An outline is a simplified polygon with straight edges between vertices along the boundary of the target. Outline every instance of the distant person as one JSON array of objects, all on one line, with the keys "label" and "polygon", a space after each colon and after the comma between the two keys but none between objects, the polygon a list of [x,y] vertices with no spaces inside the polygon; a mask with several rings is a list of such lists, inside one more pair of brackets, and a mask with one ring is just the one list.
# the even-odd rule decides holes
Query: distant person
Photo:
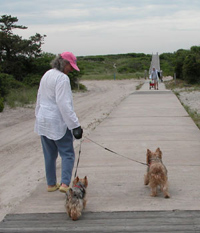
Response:
[{"label": "distant person", "polygon": [[160,79],[162,83],[163,81],[163,77],[162,70],[160,70]]},{"label": "distant person", "polygon": [[155,68],[154,66],[151,73],[151,77],[154,83],[154,89],[157,90],[158,90],[158,83],[159,77],[158,76],[158,72]]},{"label": "distant person", "polygon": [[158,77],[160,80],[160,71],[157,70]]},{"label": "distant person", "polygon": [[[43,76],[41,80],[37,96],[37,101],[35,111],[36,120],[35,123],[35,132],[41,136],[41,140],[45,162],[46,178],[48,187],[47,188],[47,192],[52,192],[58,189],[62,192],[67,192],[71,181],[72,172],[74,164],[75,156],[73,145],[73,136],[77,139],[81,139],[83,131],[81,127],[78,119],[74,111],[72,95],[69,77],[66,75],[74,70],[80,71],[76,63],[76,57],[70,52],[63,52],[51,62],[52,69],[48,70]],[[56,171],[56,161],[59,153],[60,154],[62,163],[61,168],[61,183],[57,184]]]}]

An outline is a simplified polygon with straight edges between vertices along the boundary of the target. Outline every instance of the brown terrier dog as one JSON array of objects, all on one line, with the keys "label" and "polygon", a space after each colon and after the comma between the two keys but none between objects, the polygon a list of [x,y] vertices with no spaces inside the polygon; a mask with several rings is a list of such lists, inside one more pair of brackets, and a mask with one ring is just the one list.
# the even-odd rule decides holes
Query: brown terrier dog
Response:
[{"label": "brown terrier dog", "polygon": [[163,163],[162,162],[162,153],[159,147],[155,152],[153,152],[148,149],[147,150],[147,163],[148,167],[147,169],[147,173],[144,178],[144,184],[146,185],[150,184],[149,185],[152,191],[151,196],[155,197],[157,194],[157,186],[160,186],[161,191],[164,193],[164,197],[166,198],[170,198],[170,196],[168,192],[168,185],[167,170]]},{"label": "brown terrier dog", "polygon": [[72,188],[70,188],[66,194],[66,207],[65,205],[68,214],[71,219],[75,221],[76,220],[81,216],[82,211],[86,206],[86,189],[88,185],[88,181],[86,175],[83,179],[79,179],[79,177],[77,177],[74,179]]}]

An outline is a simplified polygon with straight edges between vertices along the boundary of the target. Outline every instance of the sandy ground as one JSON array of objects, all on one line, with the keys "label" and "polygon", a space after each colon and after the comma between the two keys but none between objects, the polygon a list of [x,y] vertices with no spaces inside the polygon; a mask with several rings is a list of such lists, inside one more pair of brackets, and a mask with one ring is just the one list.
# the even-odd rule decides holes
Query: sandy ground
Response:
[{"label": "sandy ground", "polygon": [[180,92],[180,97],[179,97],[182,102],[186,105],[190,107],[193,111],[196,111],[199,115],[200,113],[200,92],[198,91],[187,92],[183,91],[184,92]]},{"label": "sandy ground", "polygon": [[[32,108],[23,108],[11,109],[5,108],[4,112],[0,114],[0,159],[1,163],[0,168],[0,222],[3,218],[3,217],[34,191],[38,184],[43,180],[45,175],[44,170],[44,165],[43,156],[40,143],[40,138],[33,132],[35,116],[34,115],[34,107]],[[84,135],[87,136],[98,124],[104,120],[121,101],[135,90],[137,85],[144,81],[126,80],[111,80],[109,81],[83,81],[82,83],[88,88],[88,92],[81,92],[73,94],[75,110],[84,130]],[[75,147],[79,144],[75,141],[74,145]]]}]

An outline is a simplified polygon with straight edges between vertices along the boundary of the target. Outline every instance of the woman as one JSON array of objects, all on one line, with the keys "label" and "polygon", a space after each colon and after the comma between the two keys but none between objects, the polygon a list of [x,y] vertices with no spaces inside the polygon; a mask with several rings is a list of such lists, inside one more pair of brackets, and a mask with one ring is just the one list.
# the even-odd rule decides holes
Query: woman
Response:
[{"label": "woman", "polygon": [[154,89],[158,90],[158,81],[159,79],[157,70],[156,70],[154,66],[151,73],[152,80],[154,81]]},{"label": "woman", "polygon": [[[80,71],[76,63],[76,57],[70,52],[64,52],[51,62],[52,69],[48,70],[43,76],[41,80],[37,96],[37,101],[35,111],[36,120],[35,123],[35,132],[41,136],[41,141],[44,155],[47,185],[48,185],[47,190],[49,192],[55,191],[58,189],[62,192],[67,192],[71,181],[72,172],[74,164],[75,156],[73,145],[73,136],[77,139],[82,138],[83,131],[73,108],[73,101],[69,77],[66,75],[74,70]],[[56,173],[56,160],[59,152],[62,162],[61,171],[62,169],[61,178],[61,184],[57,184]]]}]

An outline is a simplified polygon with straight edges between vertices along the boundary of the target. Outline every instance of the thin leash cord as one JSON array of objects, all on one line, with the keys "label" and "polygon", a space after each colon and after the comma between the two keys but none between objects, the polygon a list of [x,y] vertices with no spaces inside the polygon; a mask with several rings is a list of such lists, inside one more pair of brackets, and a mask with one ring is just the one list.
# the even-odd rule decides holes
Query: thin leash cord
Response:
[{"label": "thin leash cord", "polygon": [[79,157],[78,157],[76,169],[75,173],[74,178],[76,177],[79,163],[80,159],[81,152],[81,148],[82,140],[80,141],[79,152]]},{"label": "thin leash cord", "polygon": [[86,139],[101,147],[106,150],[119,156],[132,161],[140,164],[148,166],[146,165],[148,164],[135,160],[120,154],[116,152],[101,145],[87,137],[85,137]]}]

